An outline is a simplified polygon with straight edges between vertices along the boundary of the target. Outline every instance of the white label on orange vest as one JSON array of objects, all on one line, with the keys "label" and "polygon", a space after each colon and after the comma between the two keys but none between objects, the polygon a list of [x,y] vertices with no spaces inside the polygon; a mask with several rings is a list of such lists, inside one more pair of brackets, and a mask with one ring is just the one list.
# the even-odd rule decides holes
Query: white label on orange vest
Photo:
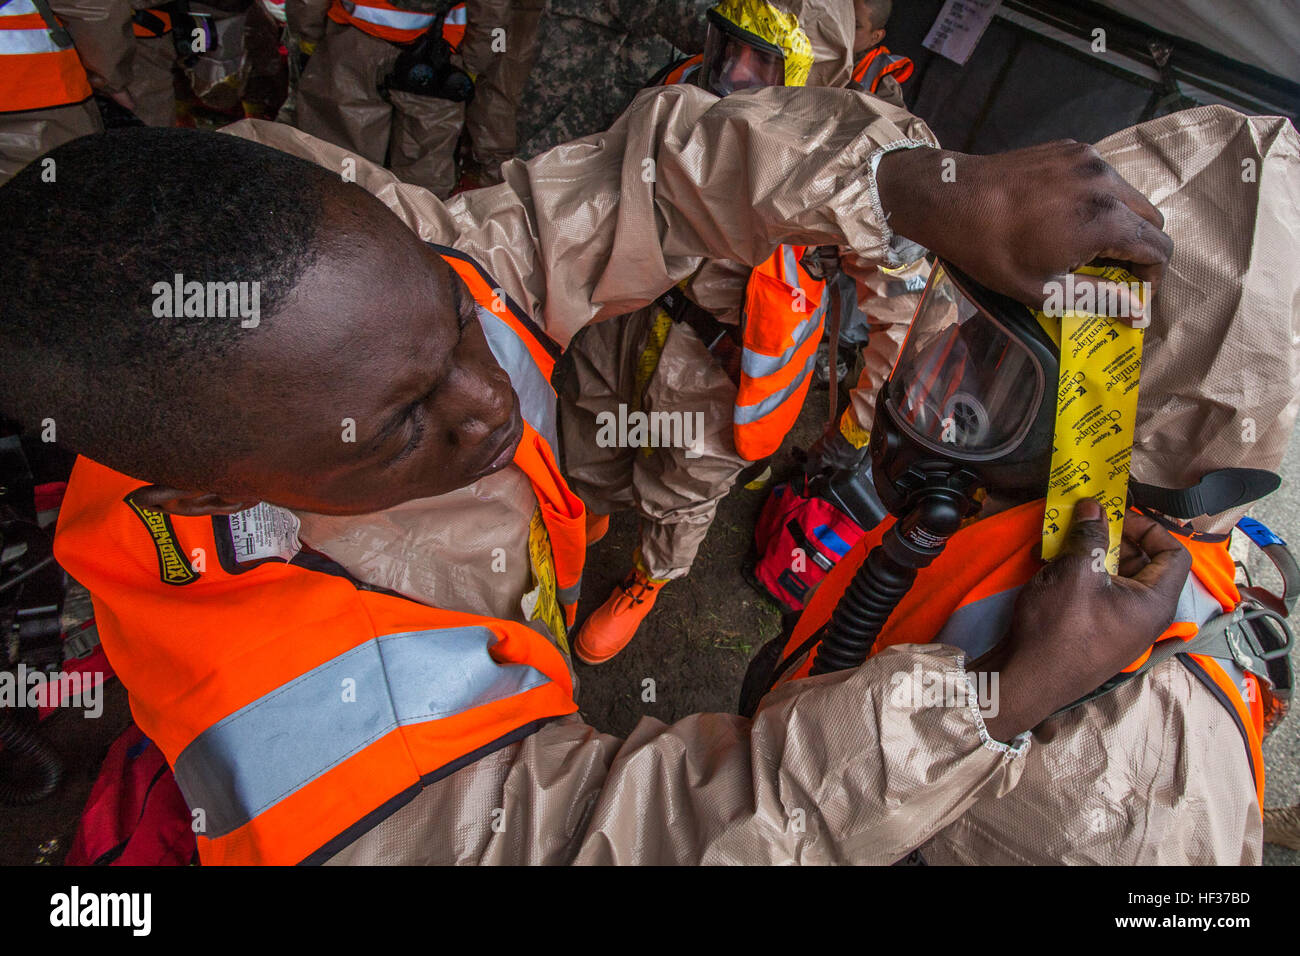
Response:
[{"label": "white label on orange vest", "polygon": [[236,560],[240,563],[247,563],[275,557],[289,562],[302,548],[299,538],[300,520],[291,511],[263,502],[250,509],[229,516],[230,532]]}]

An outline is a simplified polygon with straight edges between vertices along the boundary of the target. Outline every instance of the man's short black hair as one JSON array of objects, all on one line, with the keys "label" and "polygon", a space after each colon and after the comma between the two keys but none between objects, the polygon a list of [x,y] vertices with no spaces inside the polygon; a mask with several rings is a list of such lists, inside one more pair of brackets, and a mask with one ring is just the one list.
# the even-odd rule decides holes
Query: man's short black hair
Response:
[{"label": "man's short black hair", "polygon": [[[182,274],[186,282],[259,283],[259,328],[269,323],[317,254],[316,241],[328,187],[340,178],[315,164],[234,136],[184,129],[130,128],[75,139],[29,165],[0,190],[0,286],[5,289],[0,325],[0,412],[31,429],[52,418],[59,442],[134,476],[191,487],[211,472],[193,457],[218,454],[234,429],[228,420],[223,428],[187,401],[204,379],[217,374],[236,344],[252,334],[238,316],[157,316],[155,286]],[[159,436],[188,436],[195,442],[169,453]]]},{"label": "man's short black hair", "polygon": [[872,26],[876,29],[884,28],[892,13],[892,0],[861,0],[871,20]]}]

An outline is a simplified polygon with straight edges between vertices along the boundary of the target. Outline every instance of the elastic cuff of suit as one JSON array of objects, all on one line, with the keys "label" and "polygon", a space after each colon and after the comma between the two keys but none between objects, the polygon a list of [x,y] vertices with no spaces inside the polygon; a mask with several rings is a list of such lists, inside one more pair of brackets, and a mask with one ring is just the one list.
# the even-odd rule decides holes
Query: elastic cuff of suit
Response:
[{"label": "elastic cuff of suit", "polygon": [[924,148],[935,148],[935,144],[927,141],[907,139],[884,144],[871,153],[867,159],[868,197],[872,211],[882,231],[886,251],[882,266],[889,268],[897,268],[912,264],[926,254],[927,250],[915,242],[895,234],[890,227],[878,191],[877,173],[880,162],[887,153],[901,149]]},{"label": "elastic cuff of suit", "polygon": [[[965,655],[960,655],[956,665],[961,668],[968,687],[968,706],[975,722],[982,746],[1009,759],[1014,759],[1022,754],[1028,746],[1032,735],[1030,731],[1024,731],[1014,737],[1008,744],[992,738],[987,729],[984,716],[981,711],[979,693],[972,673],[965,669]],[[994,683],[993,706],[998,706],[996,690],[997,685]]]}]

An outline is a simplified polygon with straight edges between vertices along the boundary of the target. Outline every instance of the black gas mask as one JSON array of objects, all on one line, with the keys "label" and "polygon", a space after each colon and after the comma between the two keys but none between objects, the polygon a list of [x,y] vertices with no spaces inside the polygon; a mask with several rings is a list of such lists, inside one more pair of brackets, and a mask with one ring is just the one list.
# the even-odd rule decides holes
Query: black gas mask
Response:
[{"label": "black gas mask", "polygon": [[[966,517],[976,513],[981,490],[1013,504],[1046,495],[1053,452],[1059,382],[1059,350],[1032,310],[980,285],[953,266],[940,260],[934,267],[895,365],[878,395],[869,448],[869,462],[820,478],[817,492],[869,529],[891,514],[898,518],[861,565],[823,632],[812,674],[855,667],[866,659],[879,632],[918,574],[938,556]],[[1129,479],[1129,496],[1134,505],[1164,522],[1224,512],[1265,496],[1279,485],[1278,476],[1258,469],[1226,468],[1207,473],[1193,488],[1167,489]]]},{"label": "black gas mask", "polygon": [[439,98],[455,102],[470,102],[475,92],[474,80],[451,62],[451,48],[443,36],[444,12],[423,35],[402,49],[384,83],[386,89]]},{"label": "black gas mask", "polygon": [[1047,487],[1053,440],[1059,361],[1057,348],[1025,305],[980,286],[942,260],[935,265],[896,363],[878,398],[870,445],[874,485],[886,510],[899,517],[905,515],[928,489],[950,488],[970,498],[981,488],[1006,501],[1025,501],[1042,496]]},{"label": "black gas mask", "polygon": [[878,397],[869,448],[870,465],[825,476],[817,491],[869,529],[890,514],[898,518],[866,558],[827,625],[811,672],[817,674],[856,666],[865,660],[878,633],[916,578],[942,551],[963,520],[978,510],[977,496],[982,490],[1012,501],[1030,500],[1045,494],[1052,455],[1059,362],[1058,349],[1026,306],[982,287],[950,265],[939,260],[932,271],[899,356]]}]

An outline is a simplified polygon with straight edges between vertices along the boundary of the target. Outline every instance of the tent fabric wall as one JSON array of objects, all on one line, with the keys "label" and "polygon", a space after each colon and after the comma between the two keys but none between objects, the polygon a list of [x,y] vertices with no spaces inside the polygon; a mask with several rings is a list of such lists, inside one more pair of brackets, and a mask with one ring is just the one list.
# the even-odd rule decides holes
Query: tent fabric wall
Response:
[{"label": "tent fabric wall", "polygon": [[1210,47],[1232,59],[1258,67],[1288,79],[1300,81],[1300,3],[1295,0],[1236,0],[1228,4],[1220,0],[1097,0],[1103,5],[1161,31]]},{"label": "tent fabric wall", "polygon": [[[1039,31],[1037,23],[1022,11],[1033,3],[1021,3],[993,19],[964,67],[925,49],[921,44],[943,5],[943,0],[909,0],[895,4],[885,43],[894,52],[912,57],[918,69],[903,89],[907,105],[925,120],[946,147],[985,154],[1062,138],[1093,142],[1138,122],[1195,104],[1194,100],[1169,96],[1155,67],[1114,56],[1096,56],[1083,43],[1070,44]],[[1176,3],[1113,0],[1131,7],[1173,7]],[[1211,36],[1192,38],[1202,45],[1211,45]],[[1300,25],[1299,10],[1288,18]],[[1135,18],[1138,11],[1132,8],[1123,14]],[[1298,7],[1289,2],[1276,7]]]}]

